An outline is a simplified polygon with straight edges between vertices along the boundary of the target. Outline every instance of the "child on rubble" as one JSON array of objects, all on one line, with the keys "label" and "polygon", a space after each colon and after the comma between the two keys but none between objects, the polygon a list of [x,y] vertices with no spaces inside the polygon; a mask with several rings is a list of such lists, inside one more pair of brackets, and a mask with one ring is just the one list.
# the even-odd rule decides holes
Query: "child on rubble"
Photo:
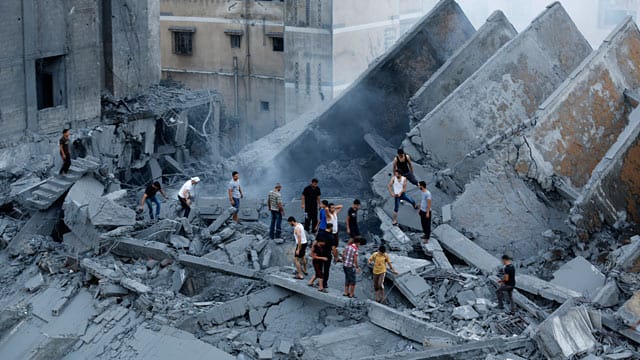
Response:
[{"label": "child on rubble", "polygon": [[368,264],[374,264],[373,269],[373,282],[374,288],[376,295],[376,302],[382,303],[385,299],[384,288],[384,281],[388,265],[390,270],[395,274],[399,273],[394,269],[392,265],[388,254],[386,254],[386,247],[382,244],[377,251],[368,259]]}]

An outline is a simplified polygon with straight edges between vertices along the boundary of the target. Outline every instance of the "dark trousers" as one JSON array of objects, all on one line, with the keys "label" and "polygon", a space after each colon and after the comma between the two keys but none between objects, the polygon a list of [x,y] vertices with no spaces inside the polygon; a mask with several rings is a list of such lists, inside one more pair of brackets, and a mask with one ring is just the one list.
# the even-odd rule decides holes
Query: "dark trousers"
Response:
[{"label": "dark trousers", "polygon": [[154,219],[153,210],[153,203],[157,204],[156,205],[156,217],[159,217],[160,213],[161,205],[160,201],[158,200],[156,196],[152,196],[154,197],[146,198],[145,202],[149,209],[149,214],[151,219]]},{"label": "dark trousers", "polygon": [[323,284],[326,289],[328,286],[329,277],[332,260],[331,256],[330,258],[329,256],[328,261],[323,261]]},{"label": "dark trousers", "polygon": [[418,186],[418,182],[413,173],[414,172],[408,171],[410,172],[402,173],[400,174],[405,177],[406,177],[408,181],[414,185]]},{"label": "dark trousers", "polygon": [[271,219],[270,230],[269,234],[271,239],[281,238],[281,231],[282,215],[280,211],[275,210],[271,210]]},{"label": "dark trousers", "polygon": [[190,213],[191,208],[189,204],[188,205],[187,200],[179,196],[178,197],[181,206],[184,211],[184,215],[182,215],[186,218],[188,218]]},{"label": "dark trousers", "polygon": [[515,287],[503,284],[496,289],[496,294],[498,302],[498,307],[501,308],[504,306],[503,301],[504,293],[506,292],[507,293],[510,306],[510,312],[514,312],[515,308],[513,298],[513,292],[514,288]]},{"label": "dark trousers", "polygon": [[318,224],[318,214],[317,209],[305,209],[306,213],[305,219],[304,222],[304,227],[305,231],[309,232],[313,232],[316,228]]},{"label": "dark trousers", "polygon": [[63,163],[61,168],[59,172],[59,174],[65,174],[69,171],[71,164],[71,160],[70,155],[66,155],[65,158],[64,160],[63,158]]},{"label": "dark trousers", "polygon": [[427,214],[428,213],[421,210],[420,209],[419,214],[421,222],[421,225],[424,235],[425,238],[428,239],[430,238],[431,230],[431,211]]}]

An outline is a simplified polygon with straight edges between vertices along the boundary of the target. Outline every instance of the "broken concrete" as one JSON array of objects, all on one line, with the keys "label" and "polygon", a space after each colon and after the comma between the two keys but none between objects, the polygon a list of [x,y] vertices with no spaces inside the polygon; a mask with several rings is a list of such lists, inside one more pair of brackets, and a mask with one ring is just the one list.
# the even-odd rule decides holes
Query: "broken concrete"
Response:
[{"label": "broken concrete", "polygon": [[581,256],[578,256],[565,264],[553,273],[554,278],[550,282],[576,291],[592,299],[604,285],[606,279],[603,273]]},{"label": "broken concrete", "polygon": [[259,274],[257,271],[247,268],[213,260],[202,257],[200,257],[184,254],[180,254],[178,258],[178,262],[183,265],[202,269],[212,271],[217,271],[247,278],[255,279],[259,279]]},{"label": "broken concrete", "polygon": [[120,205],[105,196],[88,203],[88,215],[91,222],[94,226],[102,226],[113,227],[133,225],[135,224],[135,211]]},{"label": "broken concrete", "polygon": [[129,257],[145,259],[149,259],[149,258],[158,260],[173,259],[175,256],[170,248],[166,244],[154,241],[144,241],[133,238],[121,238],[106,244],[113,253],[119,255]]}]

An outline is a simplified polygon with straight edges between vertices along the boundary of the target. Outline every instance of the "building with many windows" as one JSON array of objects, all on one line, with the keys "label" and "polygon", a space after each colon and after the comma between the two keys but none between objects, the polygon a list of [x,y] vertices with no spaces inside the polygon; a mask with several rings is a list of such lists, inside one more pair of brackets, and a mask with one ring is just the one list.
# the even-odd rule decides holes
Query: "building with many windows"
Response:
[{"label": "building with many windows", "polygon": [[163,77],[177,80],[194,89],[215,89],[223,95],[225,102],[225,118],[232,119],[222,131],[237,138],[240,145],[260,137],[302,114],[329,103],[336,95],[349,86],[366,67],[389,47],[438,1],[432,0],[378,0],[373,7],[368,0],[335,1],[331,0],[286,0],[282,1],[238,0],[208,0],[195,2],[180,0],[161,0],[161,52]]}]

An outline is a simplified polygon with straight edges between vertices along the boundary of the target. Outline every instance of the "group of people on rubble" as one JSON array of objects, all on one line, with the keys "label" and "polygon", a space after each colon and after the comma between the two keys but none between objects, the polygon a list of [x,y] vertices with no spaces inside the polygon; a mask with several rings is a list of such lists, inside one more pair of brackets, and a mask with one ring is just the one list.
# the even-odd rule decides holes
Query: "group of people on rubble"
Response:
[{"label": "group of people on rubble", "polygon": [[[286,220],[292,228],[295,241],[294,260],[296,271],[294,278],[302,280],[308,275],[307,252],[308,248],[314,273],[306,285],[313,287],[317,286],[319,291],[327,292],[329,277],[332,264],[342,263],[345,279],[343,296],[355,298],[356,275],[360,270],[358,258],[359,246],[365,242],[361,235],[358,223],[358,211],[361,205],[360,200],[355,199],[348,210],[346,221],[347,243],[341,252],[338,251],[340,237],[339,232],[338,214],[342,211],[343,205],[331,203],[326,200],[321,200],[321,191],[318,186],[319,180],[314,178],[308,186],[304,188],[301,198],[301,206],[304,213],[304,223],[300,223],[295,217],[291,216]],[[393,162],[393,172],[387,188],[394,201],[392,225],[398,226],[398,212],[401,204],[406,201],[418,212],[423,232],[422,240],[428,242],[431,231],[431,215],[432,197],[425,181],[417,181],[414,171],[410,156],[399,148]],[[376,302],[385,301],[384,283],[387,266],[392,272],[397,273],[391,262],[385,246],[381,245],[369,258],[367,264],[372,265],[373,281]],[[281,193],[282,185],[278,183],[267,195],[267,204],[271,217],[269,235],[271,239],[281,238],[282,233],[281,223],[285,212]],[[506,294],[510,304],[510,313],[514,313],[513,291],[515,284],[515,269],[508,255],[503,255],[502,260],[504,266],[498,288],[496,292],[499,308],[503,308],[503,299]],[[156,220],[160,217],[161,202],[156,198],[158,193],[168,199],[159,182],[156,181],[146,187],[139,206],[141,212],[147,204],[151,220],[154,219],[154,203]],[[234,171],[227,187],[227,193],[230,204],[235,210],[231,218],[238,223],[238,213],[244,194],[240,181],[238,172]],[[189,178],[181,187],[177,195],[184,217],[189,217],[193,200],[194,187],[201,181],[198,176]],[[60,170],[61,175],[67,174],[71,166],[70,139],[69,129],[64,129],[58,145],[63,164]],[[419,204],[407,194],[407,182],[419,187],[420,201]],[[316,235],[314,240],[309,247],[311,235]]]}]

